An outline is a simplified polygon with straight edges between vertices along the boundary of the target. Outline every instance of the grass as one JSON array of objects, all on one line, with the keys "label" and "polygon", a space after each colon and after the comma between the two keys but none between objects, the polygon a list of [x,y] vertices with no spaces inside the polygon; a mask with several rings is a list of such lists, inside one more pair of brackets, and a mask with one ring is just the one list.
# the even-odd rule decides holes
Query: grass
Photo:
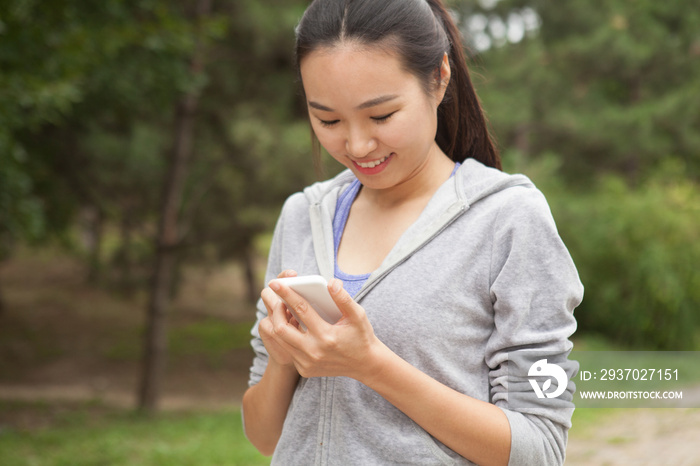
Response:
[{"label": "grass", "polygon": [[[131,465],[206,466],[269,465],[269,459],[259,454],[244,437],[239,410],[233,410],[210,413],[167,413],[154,417],[144,417],[125,410],[118,410],[98,404],[87,404],[68,406],[56,413],[57,405],[0,402],[0,418],[14,418],[16,413],[30,413],[45,425],[28,428],[0,428],[0,457],[3,465],[21,466],[38,465],[44,466]],[[603,422],[622,414],[627,410],[611,409],[576,409],[570,438],[586,438]]]},{"label": "grass", "polygon": [[174,355],[185,354],[195,354],[200,353],[212,355],[222,354],[232,349],[241,348],[247,348],[250,344],[251,337],[250,332],[254,322],[229,323],[221,319],[217,319],[212,317],[202,321],[194,322],[173,330],[170,334],[170,348]]},{"label": "grass", "polygon": [[[213,413],[168,413],[153,417],[142,416],[126,411],[85,404],[68,410],[54,417],[50,426],[36,429],[8,428],[0,429],[0,457],[4,465],[20,466],[39,465],[43,466],[120,465],[166,465],[170,466],[189,465],[205,466],[210,465],[258,465],[269,464],[269,459],[259,454],[243,435],[240,412],[232,410]],[[0,403],[0,414],[30,410],[43,418],[51,417],[50,411],[56,408],[50,406]]]},{"label": "grass", "polygon": [[[190,322],[176,322],[176,325],[172,325],[168,335],[168,349],[170,357],[177,358],[195,356],[203,358],[211,365],[217,367],[221,366],[224,356],[233,350],[249,348],[251,337],[250,332],[254,322],[250,321],[234,323],[222,318],[209,316]],[[137,361],[141,354],[141,341],[128,333],[119,338],[114,340],[112,344],[105,349],[102,356],[113,361]]]},{"label": "grass", "polygon": [[572,417],[572,426],[569,434],[571,438],[586,438],[604,421],[610,420],[628,410],[615,408],[576,408]]}]

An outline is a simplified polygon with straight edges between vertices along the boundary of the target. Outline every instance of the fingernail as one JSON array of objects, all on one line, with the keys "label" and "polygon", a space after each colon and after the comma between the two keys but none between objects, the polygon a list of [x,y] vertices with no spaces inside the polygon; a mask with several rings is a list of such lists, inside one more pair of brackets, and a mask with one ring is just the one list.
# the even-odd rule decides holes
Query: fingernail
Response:
[{"label": "fingernail", "polygon": [[280,284],[274,280],[269,283],[269,286],[272,290],[276,292],[277,291],[280,289]]}]

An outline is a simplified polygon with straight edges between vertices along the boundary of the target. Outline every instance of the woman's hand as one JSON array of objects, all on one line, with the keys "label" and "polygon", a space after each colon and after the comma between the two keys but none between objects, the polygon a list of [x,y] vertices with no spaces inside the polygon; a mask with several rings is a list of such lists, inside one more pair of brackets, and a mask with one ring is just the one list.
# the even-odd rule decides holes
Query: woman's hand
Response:
[{"label": "woman's hand", "polygon": [[[345,376],[356,379],[375,391],[436,438],[461,455],[479,464],[507,464],[511,446],[510,424],[503,410],[485,401],[478,400],[448,387],[405,361],[377,339],[364,311],[342,287],[342,282],[334,278],[329,283],[329,293],[344,315],[334,326],[324,321],[306,301],[288,287],[272,280],[263,294],[266,304],[276,312],[270,320],[269,343],[265,343],[268,348],[277,347],[302,377]],[[274,307],[280,296],[286,301],[308,330],[303,332],[284,307]]]},{"label": "woman's hand", "polygon": [[[261,321],[259,327],[259,332],[270,357],[280,366],[284,366],[293,367],[293,361],[290,355],[275,338],[275,328],[286,324],[298,328],[299,324],[289,311],[286,306],[275,294],[267,288],[262,291],[261,296],[268,311],[268,316]],[[298,274],[292,270],[284,270],[279,274],[277,278],[293,277]]]},{"label": "woman's hand", "polygon": [[278,312],[271,321],[272,326],[270,337],[276,347],[282,349],[292,362],[302,377],[337,376],[346,376],[361,380],[371,366],[370,357],[374,349],[381,345],[375,335],[364,310],[343,288],[340,280],[332,279],[328,286],[330,294],[344,316],[334,326],[322,319],[309,303],[287,286],[279,283],[274,280],[270,282],[270,296],[262,296],[270,301],[279,296],[286,301],[306,327],[307,331],[302,331],[297,322],[289,318],[289,310],[286,318],[282,318],[282,313]]},{"label": "woman's hand", "polygon": [[[274,334],[274,328],[282,323],[296,329],[298,324],[281,301],[270,289],[266,288],[261,295],[269,315],[260,321],[259,332],[269,355],[269,360],[264,373],[259,382],[248,389],[243,396],[244,426],[247,438],[265,455],[272,455],[280,437],[287,413],[300,376],[294,366],[291,356],[280,344]],[[296,276],[296,271],[286,270],[277,275],[280,278]]]}]

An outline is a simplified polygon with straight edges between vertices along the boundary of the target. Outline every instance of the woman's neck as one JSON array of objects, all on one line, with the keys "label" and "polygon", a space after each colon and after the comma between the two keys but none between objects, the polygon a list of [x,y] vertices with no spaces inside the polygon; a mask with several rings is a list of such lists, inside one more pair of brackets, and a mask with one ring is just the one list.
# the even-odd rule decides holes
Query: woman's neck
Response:
[{"label": "woman's neck", "polygon": [[430,198],[437,190],[450,176],[456,164],[435,144],[425,162],[414,170],[409,176],[398,184],[389,188],[379,189],[373,189],[363,186],[358,196],[358,200],[363,197],[363,201],[382,209],[390,209]]}]

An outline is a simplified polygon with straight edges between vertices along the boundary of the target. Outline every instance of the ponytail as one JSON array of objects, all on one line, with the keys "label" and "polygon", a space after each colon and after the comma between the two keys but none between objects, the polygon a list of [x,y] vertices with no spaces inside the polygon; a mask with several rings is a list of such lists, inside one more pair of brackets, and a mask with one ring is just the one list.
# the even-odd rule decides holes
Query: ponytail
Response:
[{"label": "ponytail", "polygon": [[448,54],[451,70],[451,78],[443,101],[438,110],[438,132],[436,136],[436,140],[441,149],[453,160],[461,162],[468,158],[473,158],[488,166],[501,170],[501,161],[496,147],[489,132],[487,121],[469,75],[461,35],[450,15],[440,0],[428,0],[431,9],[442,25],[450,43],[450,49]]}]

